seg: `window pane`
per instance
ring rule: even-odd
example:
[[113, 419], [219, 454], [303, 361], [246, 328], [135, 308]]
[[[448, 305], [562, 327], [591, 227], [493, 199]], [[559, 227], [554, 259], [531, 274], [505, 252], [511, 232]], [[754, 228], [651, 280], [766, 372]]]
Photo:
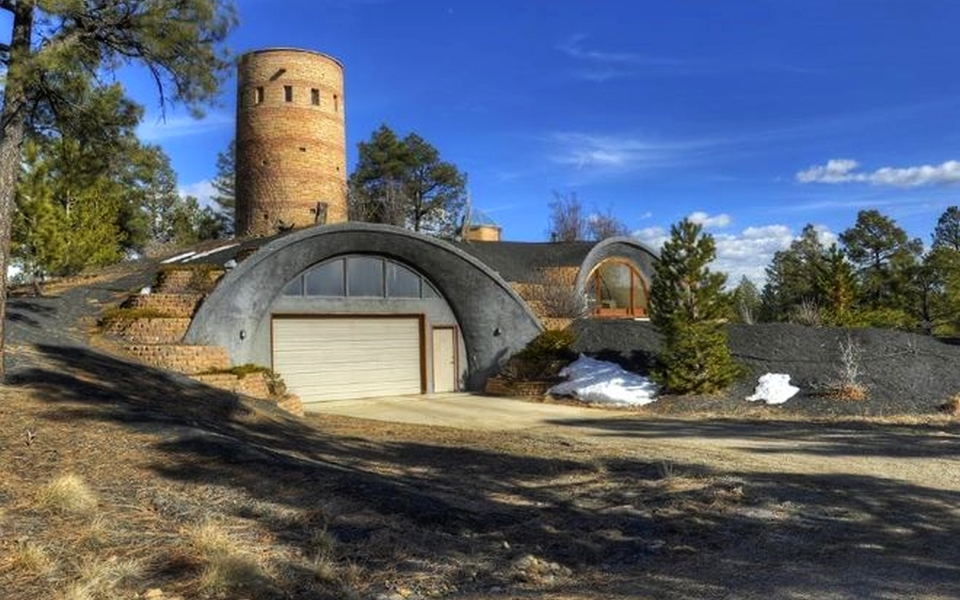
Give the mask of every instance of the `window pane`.
[[420, 276], [403, 266], [392, 262], [387, 262], [386, 266], [387, 288], [387, 296], [397, 298], [420, 298]]
[[306, 295], [311, 296], [344, 296], [343, 259], [326, 263], [310, 270], [304, 275]]
[[383, 259], [367, 257], [349, 257], [347, 261], [347, 295], [352, 296], [384, 297]]
[[599, 275], [601, 282], [601, 300], [605, 308], [617, 308], [626, 309], [631, 308], [631, 294], [632, 272], [630, 268], [620, 262], [602, 266]]
[[287, 285], [283, 290], [282, 295], [287, 296], [301, 296], [303, 292], [302, 285], [302, 277], [299, 276], [287, 284]]
[[427, 299], [440, 298], [439, 294], [431, 284], [425, 279], [423, 279], [422, 292], [422, 298]]

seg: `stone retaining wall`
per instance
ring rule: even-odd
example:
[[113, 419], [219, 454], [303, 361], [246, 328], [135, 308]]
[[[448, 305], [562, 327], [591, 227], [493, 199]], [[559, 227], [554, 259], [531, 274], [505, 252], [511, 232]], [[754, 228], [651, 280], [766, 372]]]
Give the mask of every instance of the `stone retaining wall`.
[[215, 287], [217, 282], [224, 273], [221, 269], [190, 267], [171, 267], [167, 266], [159, 272], [157, 278], [158, 282], [155, 291], [159, 293], [170, 294], [197, 293], [207, 294]]
[[107, 333], [119, 336], [131, 344], [173, 344], [181, 341], [192, 319], [187, 318], [161, 318], [139, 318], [131, 320], [121, 319], [110, 323], [106, 329]]
[[191, 293], [152, 293], [134, 296], [126, 303], [126, 307], [154, 310], [170, 317], [181, 317], [188, 318], [192, 316], [203, 297], [203, 294]]
[[126, 351], [145, 364], [158, 368], [172, 370], [191, 375], [209, 371], [224, 370], [229, 367], [229, 360], [225, 348], [218, 346], [155, 345], [134, 344], [125, 346]]

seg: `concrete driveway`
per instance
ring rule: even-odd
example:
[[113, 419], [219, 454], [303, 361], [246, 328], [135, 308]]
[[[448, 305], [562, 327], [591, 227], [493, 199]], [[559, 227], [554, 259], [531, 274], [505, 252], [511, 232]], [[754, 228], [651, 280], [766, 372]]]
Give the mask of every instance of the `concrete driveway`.
[[568, 419], [588, 420], [593, 419], [609, 419], [614, 412], [602, 409], [540, 403], [466, 393], [447, 393], [440, 394], [384, 397], [326, 402], [305, 406], [306, 410], [319, 414], [330, 414], [384, 421], [492, 431], [527, 429], [547, 425], [552, 421]]

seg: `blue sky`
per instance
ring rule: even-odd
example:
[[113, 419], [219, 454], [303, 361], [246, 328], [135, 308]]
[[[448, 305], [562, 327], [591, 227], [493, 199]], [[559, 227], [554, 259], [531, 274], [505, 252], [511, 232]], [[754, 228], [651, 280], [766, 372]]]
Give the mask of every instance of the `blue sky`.
[[[399, 133], [417, 132], [467, 173], [473, 204], [502, 226], [506, 239], [544, 241], [551, 194], [575, 192], [588, 208], [616, 214], [643, 240], [658, 245], [671, 224], [688, 215], [701, 221], [718, 240], [718, 269], [759, 278], [772, 253], [786, 246], [807, 222], [819, 226], [828, 241], [854, 223], [858, 209], [877, 208], [927, 244], [937, 217], [957, 202], [960, 182], [960, 84], [955, 68], [960, 57], [960, 3], [953, 0], [827, 0], [523, 1], [445, 2], [422, 0], [238, 0], [241, 24], [229, 40], [234, 53], [275, 46], [301, 47], [331, 54], [345, 63], [348, 164], [355, 164], [356, 146], [383, 122]], [[233, 136], [234, 79], [225, 84], [221, 102], [204, 121], [192, 121], [180, 110], [168, 114], [166, 123], [157, 122], [155, 98], [144, 80], [124, 81], [150, 111], [140, 134], [168, 151], [184, 190], [202, 195], [215, 171], [215, 158]]]

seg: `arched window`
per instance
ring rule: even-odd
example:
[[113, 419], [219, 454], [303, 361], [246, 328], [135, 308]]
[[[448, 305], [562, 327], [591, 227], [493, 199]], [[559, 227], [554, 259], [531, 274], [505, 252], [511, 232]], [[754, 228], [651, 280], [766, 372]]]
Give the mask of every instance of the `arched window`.
[[404, 299], [427, 299], [438, 298], [439, 294], [425, 278], [404, 265], [382, 257], [362, 255], [350, 255], [333, 259], [312, 267], [299, 275], [287, 284], [282, 292], [284, 296], [379, 298]]
[[593, 269], [587, 283], [586, 292], [591, 312], [595, 317], [624, 317], [634, 318], [647, 316], [648, 288], [645, 280], [636, 267], [626, 259], [612, 258], [602, 262]]

